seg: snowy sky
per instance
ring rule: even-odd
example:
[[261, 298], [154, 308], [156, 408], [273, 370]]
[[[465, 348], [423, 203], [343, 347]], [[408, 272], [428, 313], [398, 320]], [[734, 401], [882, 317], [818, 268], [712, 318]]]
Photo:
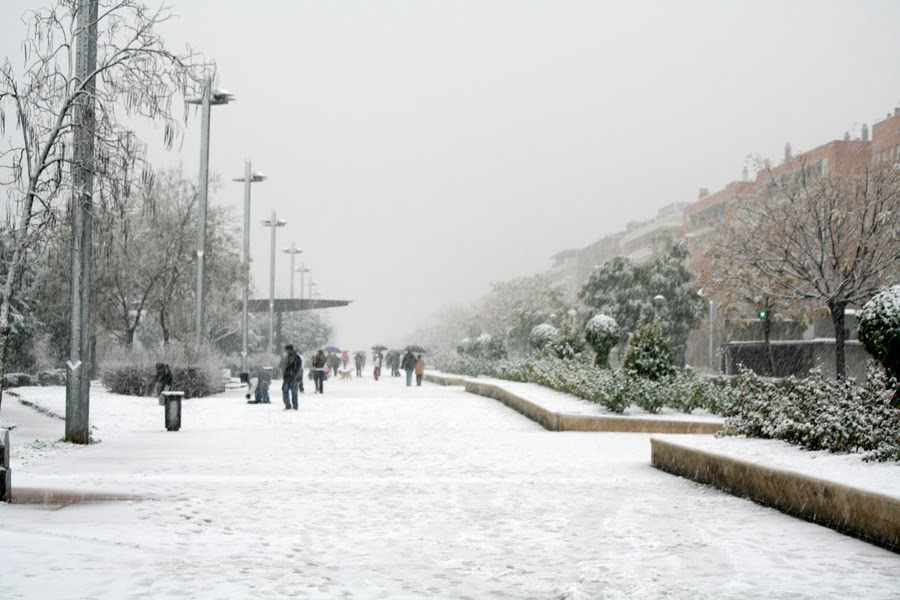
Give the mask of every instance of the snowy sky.
[[[252, 242], [254, 286], [263, 294], [268, 290], [269, 236], [260, 223], [274, 210], [290, 223], [278, 231], [278, 249], [296, 243], [322, 297], [353, 299], [352, 307], [330, 311], [338, 346], [409, 343], [404, 335], [446, 303], [471, 301], [487, 291], [489, 283], [544, 270], [557, 250], [584, 246], [636, 219], [650, 218], [665, 203], [694, 201], [700, 186], [714, 190], [739, 177], [748, 154], [781, 157], [785, 141], [802, 151], [874, 122], [900, 102], [900, 84], [892, 75], [900, 71], [900, 3], [891, 0], [710, 2], [489, 1], [336, 2], [173, 0], [177, 18], [162, 29], [173, 48], [189, 43], [217, 62], [221, 87], [237, 95], [237, 103], [213, 109], [211, 168], [229, 181], [212, 201], [232, 205], [241, 220], [243, 187], [229, 179], [242, 175], [245, 156], [271, 179], [253, 187]], [[199, 118], [191, 119], [180, 149], [164, 152], [161, 131], [146, 131], [155, 165], [181, 164], [189, 174], [199, 166]], [[0, 12], [0, 51], [18, 65], [24, 29], [17, 16], [50, 0], [3, 0]], [[277, 253], [277, 295], [288, 297], [289, 256]]]

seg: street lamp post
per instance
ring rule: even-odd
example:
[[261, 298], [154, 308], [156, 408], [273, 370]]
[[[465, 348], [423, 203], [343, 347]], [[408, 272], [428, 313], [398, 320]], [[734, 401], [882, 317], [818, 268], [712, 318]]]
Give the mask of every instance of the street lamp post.
[[276, 228], [284, 226], [288, 223], [283, 220], [277, 219], [277, 213], [273, 211], [270, 220], [262, 221], [263, 225], [271, 228], [271, 254], [270, 277], [269, 314], [269, 337], [267, 347], [269, 351], [272, 351], [274, 344], [274, 332], [275, 328], [274, 305], [275, 271], [276, 249]]
[[232, 179], [235, 181], [244, 183], [244, 222], [243, 255], [243, 275], [244, 281], [243, 294], [241, 372], [248, 372], [247, 356], [248, 352], [248, 311], [250, 276], [250, 257], [249, 253], [250, 231], [250, 207], [251, 183], [264, 181], [267, 176], [258, 172], [252, 172], [250, 161], [246, 159], [244, 177]]
[[197, 256], [196, 327], [196, 340], [198, 345], [202, 343], [204, 334], [204, 306], [203, 302], [204, 288], [205, 249], [207, 216], [209, 167], [210, 111], [211, 106], [222, 105], [234, 100], [234, 96], [225, 90], [212, 90], [212, 79], [210, 78], [204, 83], [202, 97], [188, 99], [187, 103], [201, 105], [201, 136], [199, 214], [198, 225]]
[[308, 284], [308, 297], [310, 301], [313, 299], [313, 287], [317, 284], [313, 282], [312, 278], [310, 278], [310, 280]]
[[283, 251], [285, 253], [290, 254], [290, 268], [291, 272], [290, 279], [290, 298], [293, 299], [294, 297], [294, 284], [295, 262], [295, 255], [302, 253], [302, 249], [297, 249], [292, 241], [290, 248], [284, 248]]
[[300, 301], [301, 299], [300, 306], [302, 311], [302, 305], [304, 285], [304, 279], [305, 273], [310, 272], [310, 269], [306, 268], [302, 262], [301, 266], [295, 271], [301, 273], [300, 294]]

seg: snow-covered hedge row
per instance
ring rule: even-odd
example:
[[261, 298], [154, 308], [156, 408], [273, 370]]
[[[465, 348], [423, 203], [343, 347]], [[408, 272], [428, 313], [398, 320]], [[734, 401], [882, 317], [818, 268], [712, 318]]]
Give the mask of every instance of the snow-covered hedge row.
[[172, 389], [185, 392], [185, 398], [207, 396], [224, 391], [224, 382], [222, 376], [222, 360], [213, 352], [205, 347], [199, 349], [172, 345], [161, 351], [131, 350], [114, 353], [101, 366], [101, 380], [110, 392], [126, 395], [148, 396], [155, 393], [156, 366], [158, 362], [169, 364], [173, 378]]
[[812, 450], [828, 450], [832, 452], [861, 452], [866, 460], [900, 461], [900, 411], [889, 406], [892, 391], [883, 372], [872, 367], [863, 385], [856, 384], [852, 379], [837, 381], [825, 378], [819, 370], [813, 370], [808, 378], [777, 380], [760, 377], [746, 369], [739, 376], [731, 402], [725, 408], [726, 423], [723, 435], [740, 434], [752, 437], [779, 439]]
[[566, 393], [600, 404], [613, 412], [620, 413], [633, 404], [651, 413], [658, 413], [664, 406], [674, 408], [688, 413], [701, 407], [716, 413], [722, 411], [730, 393], [728, 385], [723, 379], [701, 377], [689, 369], [664, 382], [636, 377], [620, 370], [603, 369], [585, 363], [549, 358], [492, 361], [476, 360], [464, 357], [445, 357], [436, 365], [443, 371], [456, 374], [474, 376], [482, 375], [506, 380], [533, 383]]
[[66, 373], [64, 369], [53, 369], [49, 370], [41, 371], [34, 375], [25, 373], [8, 373], [3, 376], [2, 383], [2, 388], [6, 388], [30, 386], [41, 386], [62, 385], [66, 385]]

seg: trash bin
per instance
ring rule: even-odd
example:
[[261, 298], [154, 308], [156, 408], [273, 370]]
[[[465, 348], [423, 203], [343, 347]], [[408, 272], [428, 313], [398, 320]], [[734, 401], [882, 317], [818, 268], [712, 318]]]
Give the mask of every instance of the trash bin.
[[184, 393], [180, 391], [166, 391], [161, 394], [164, 404], [165, 427], [169, 431], [176, 431], [180, 430], [181, 422], [181, 405]]

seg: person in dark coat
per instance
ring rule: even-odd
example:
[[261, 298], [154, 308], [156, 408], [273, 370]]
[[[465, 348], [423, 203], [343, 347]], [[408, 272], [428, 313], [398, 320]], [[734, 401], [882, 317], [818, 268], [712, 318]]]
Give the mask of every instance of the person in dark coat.
[[406, 374], [406, 384], [408, 388], [412, 385], [412, 378], [416, 364], [416, 356], [408, 349], [402, 359], [401, 365]]
[[381, 369], [383, 364], [384, 358], [380, 351], [376, 351], [373, 355], [373, 374], [375, 381], [378, 381], [381, 373]]
[[293, 345], [289, 344], [285, 346], [285, 353], [282, 362], [283, 383], [282, 386], [283, 402], [285, 406], [285, 410], [298, 410], [298, 389], [302, 375], [302, 362], [299, 355], [295, 351]]
[[312, 367], [314, 371], [314, 376], [315, 388], [316, 393], [324, 393], [324, 382], [327, 366], [327, 361], [324, 351], [319, 349], [312, 361]]
[[356, 373], [357, 377], [362, 377], [362, 371], [365, 365], [366, 357], [364, 352], [356, 352], [354, 356], [355, 365], [356, 369]]

